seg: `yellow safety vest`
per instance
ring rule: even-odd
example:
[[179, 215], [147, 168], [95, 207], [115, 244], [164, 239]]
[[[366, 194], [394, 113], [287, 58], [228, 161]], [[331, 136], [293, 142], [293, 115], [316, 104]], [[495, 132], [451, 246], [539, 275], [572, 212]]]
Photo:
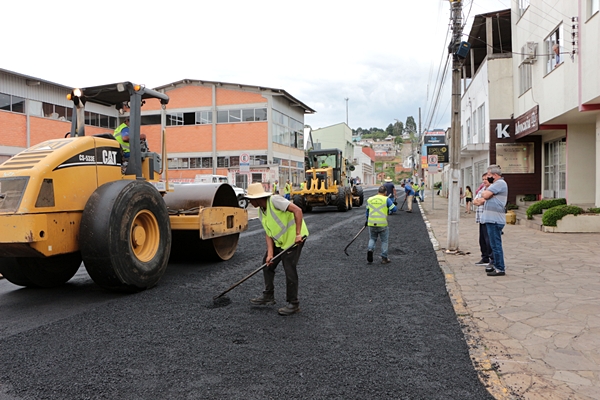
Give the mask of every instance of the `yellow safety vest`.
[[[267, 201], [267, 206], [264, 213], [261, 208], [259, 214], [259, 218], [266, 233], [270, 237], [274, 240], [276, 247], [284, 249], [291, 246], [295, 243], [296, 233], [296, 225], [293, 213], [276, 209], [272, 204], [270, 197]], [[303, 219], [302, 223], [301, 232], [301, 236], [308, 236], [309, 232]]]
[[303, 190], [305, 186], [305, 184], [303, 181], [300, 185], [300, 189]]
[[291, 190], [291, 186], [290, 184], [286, 184], [286, 186], [284, 188], [284, 194], [290, 194]]
[[130, 151], [130, 146], [129, 142], [125, 142], [122, 137], [121, 131], [129, 126], [125, 123], [123, 123], [117, 127], [113, 134], [115, 138], [120, 144], [122, 148], [124, 153], [129, 153]]
[[273, 185], [273, 194], [276, 194], [278, 191], [278, 186], [275, 182]]
[[367, 205], [369, 213], [367, 222], [368, 226], [377, 227], [387, 227], [388, 225], [387, 218], [389, 210], [393, 209], [394, 205], [389, 208], [387, 207], [387, 203], [388, 197], [377, 195], [372, 197], [367, 200]]

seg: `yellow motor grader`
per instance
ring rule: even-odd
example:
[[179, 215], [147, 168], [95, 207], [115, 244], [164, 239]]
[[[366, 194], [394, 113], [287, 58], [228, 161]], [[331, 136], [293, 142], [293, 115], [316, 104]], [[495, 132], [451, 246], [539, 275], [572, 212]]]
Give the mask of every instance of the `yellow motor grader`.
[[[224, 260], [231, 258], [236, 249], [240, 232], [247, 229], [247, 211], [239, 207], [232, 186], [220, 184], [180, 185], [173, 191], [167, 185], [165, 130], [167, 95], [129, 82], [113, 84], [73, 90], [68, 97], [73, 101], [73, 117], [70, 131], [66, 137], [46, 141], [25, 150], [0, 165], [0, 273], [13, 284], [31, 287], [51, 287], [63, 284], [73, 277], [83, 262], [91, 278], [99, 285], [110, 290], [139, 291], [156, 285], [166, 269], [170, 255], [177, 245], [198, 261], [209, 257]], [[110, 106], [120, 110], [127, 104], [130, 108], [130, 155], [128, 163], [124, 163], [124, 154], [118, 141], [110, 133], [85, 136], [85, 106], [87, 102]], [[162, 155], [147, 151], [140, 141], [141, 107], [145, 102], [158, 100], [162, 106]]]
[[326, 206], [336, 206], [338, 210], [343, 212], [362, 205], [364, 201], [363, 188], [352, 184], [349, 172], [354, 170], [354, 166], [350, 165], [344, 157], [341, 150], [336, 149], [309, 151], [307, 156], [306, 185], [302, 190], [292, 190], [291, 194], [293, 202], [305, 212], [310, 212], [313, 207]]

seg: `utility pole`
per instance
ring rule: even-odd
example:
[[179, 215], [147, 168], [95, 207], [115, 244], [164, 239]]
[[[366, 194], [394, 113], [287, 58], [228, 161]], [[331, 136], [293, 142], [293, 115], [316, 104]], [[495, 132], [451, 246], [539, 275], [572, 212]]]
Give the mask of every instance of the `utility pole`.
[[[420, 150], [422, 149], [421, 141], [422, 135], [423, 134], [421, 130], [421, 109], [419, 106], [419, 114], [418, 119], [419, 117], [418, 136], [418, 146], [419, 146], [417, 151], [418, 157], [418, 179], [422, 180], [423, 178], [422, 165], [422, 157], [423, 155]], [[418, 181], [417, 179], [417, 183], [419, 183]]]
[[348, 118], [348, 104], [349, 98], [345, 98], [344, 100], [346, 101], [346, 123], [349, 127]]
[[452, 70], [452, 106], [450, 148], [450, 181], [448, 184], [449, 191], [448, 196], [448, 219], [447, 252], [456, 252], [459, 248], [460, 192], [459, 183], [460, 162], [461, 120], [460, 108], [461, 92], [460, 83], [462, 62], [456, 53], [460, 46], [462, 34], [462, 5], [461, 0], [450, 0], [452, 25], [453, 35], [449, 50], [453, 57]]

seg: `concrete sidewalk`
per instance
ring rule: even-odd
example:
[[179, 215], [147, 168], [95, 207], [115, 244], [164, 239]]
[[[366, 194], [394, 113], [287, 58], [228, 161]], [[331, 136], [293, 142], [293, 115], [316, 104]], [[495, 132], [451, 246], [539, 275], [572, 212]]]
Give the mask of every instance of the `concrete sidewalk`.
[[439, 243], [438, 258], [442, 269], [446, 275], [447, 286], [470, 347], [474, 365], [494, 396], [503, 399], [600, 399], [600, 234], [569, 234], [545, 233], [528, 228], [524, 225], [506, 225], [503, 237], [506, 268], [506, 276], [494, 277], [486, 276], [485, 267], [473, 265], [480, 259], [478, 231], [474, 212], [467, 214], [461, 206], [459, 229], [459, 252], [453, 255], [446, 252], [448, 224], [448, 202], [445, 197], [435, 196], [432, 210], [432, 200], [429, 196], [421, 205], [425, 221], [431, 226], [432, 243]]

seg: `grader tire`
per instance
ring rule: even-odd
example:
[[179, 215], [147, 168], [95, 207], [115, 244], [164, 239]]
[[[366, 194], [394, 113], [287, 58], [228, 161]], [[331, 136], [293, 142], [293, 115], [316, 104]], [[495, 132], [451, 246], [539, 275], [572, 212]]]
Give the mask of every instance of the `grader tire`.
[[76, 252], [44, 258], [30, 257], [4, 258], [0, 261], [1, 266], [0, 271], [7, 280], [18, 286], [51, 288], [62, 285], [71, 279], [77, 272], [81, 264], [82, 259], [80, 252]]
[[338, 211], [343, 212], [349, 211], [348, 210], [348, 198], [345, 187], [340, 187], [339, 186], [338, 191], [336, 198], [336, 204]]
[[129, 292], [141, 291], [155, 286], [166, 270], [171, 248], [171, 237], [170, 222], [166, 206], [158, 191], [149, 183], [142, 181], [131, 181], [126, 180], [106, 183], [98, 188], [89, 199], [84, 209], [80, 229], [80, 248], [85, 266], [91, 278], [101, 287], [111, 290]]
[[306, 212], [306, 205], [304, 197], [300, 195], [294, 195], [293, 199], [293, 203], [300, 208], [303, 212], [303, 213]]
[[358, 198], [354, 205], [357, 207], [361, 207], [364, 202], [364, 195], [363, 188], [359, 186], [354, 186], [355, 192], [353, 195], [353, 196], [357, 196]]
[[346, 192], [347, 199], [348, 205], [348, 210], [351, 210], [353, 207], [353, 199], [351, 191], [351, 189], [347, 189]]

